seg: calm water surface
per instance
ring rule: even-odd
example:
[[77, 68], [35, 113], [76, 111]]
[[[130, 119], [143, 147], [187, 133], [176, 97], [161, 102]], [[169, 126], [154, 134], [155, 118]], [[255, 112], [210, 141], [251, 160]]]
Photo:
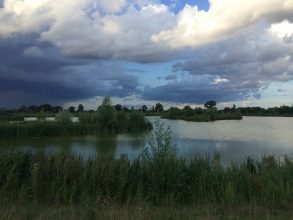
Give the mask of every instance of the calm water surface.
[[[188, 159], [196, 155], [205, 156], [212, 156], [214, 152], [219, 152], [224, 163], [235, 162], [241, 162], [248, 154], [257, 158], [267, 154], [272, 154], [281, 156], [284, 154], [293, 154], [293, 118], [269, 117], [245, 117], [240, 121], [222, 121], [202, 123], [194, 122], [187, 122], [179, 120], [172, 121], [163, 119], [164, 124], [171, 127], [173, 134], [173, 140], [177, 147], [179, 155]], [[100, 154], [106, 154], [118, 157], [125, 152], [131, 158], [137, 157], [147, 146], [147, 141], [150, 134], [143, 134], [141, 135], [96, 136], [80, 137], [74, 137], [35, 139], [30, 139], [4, 142], [0, 143], [3, 148], [42, 153], [49, 155], [59, 152], [77, 154], [86, 158], [93, 155]], [[150, 121], [155, 121], [158, 117], [149, 117]]]

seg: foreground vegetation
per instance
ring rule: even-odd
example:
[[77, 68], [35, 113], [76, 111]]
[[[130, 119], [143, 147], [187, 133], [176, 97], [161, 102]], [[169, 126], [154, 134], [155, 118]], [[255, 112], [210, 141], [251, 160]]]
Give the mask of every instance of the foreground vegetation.
[[[118, 160], [111, 157], [96, 156], [85, 161], [77, 156], [60, 154], [48, 157], [34, 154], [4, 151], [0, 151], [0, 209], [6, 210], [0, 214], [8, 219], [17, 216], [19, 212], [28, 213], [33, 216], [44, 214], [50, 216], [51, 212], [45, 211], [46, 207], [52, 209], [57, 217], [66, 213], [74, 219], [104, 216], [128, 219], [128, 210], [135, 209], [131, 215], [134, 220], [139, 215], [146, 219], [156, 213], [160, 216], [160, 210], [168, 216], [173, 212], [173, 218], [182, 216], [187, 219], [194, 215], [220, 215], [219, 210], [224, 207], [231, 208], [231, 215], [243, 206], [246, 214], [250, 210], [266, 210], [268, 214], [274, 216], [272, 210], [280, 211], [281, 215], [292, 216], [291, 210], [293, 199], [293, 159], [289, 156], [285, 156], [283, 161], [272, 156], [264, 156], [260, 161], [249, 157], [240, 164], [232, 164], [227, 167], [221, 165], [220, 158], [217, 154], [212, 159], [196, 157], [192, 160], [186, 160], [177, 157], [176, 150], [172, 143], [170, 129], [166, 129], [158, 121], [153, 135], [149, 142], [149, 146], [140, 157], [134, 160], [129, 160], [124, 154]], [[217, 211], [201, 213], [199, 208], [187, 213], [183, 212], [191, 207], [211, 207]], [[7, 204], [14, 204], [7, 210]], [[31, 207], [41, 207], [39, 210]]]
[[38, 204], [23, 204], [25, 203], [18, 204], [12, 203], [14, 204], [2, 204], [0, 207], [0, 219], [10, 220], [21, 219], [40, 219], [44, 220], [49, 219], [59, 220], [63, 219], [74, 220], [103, 219], [140, 220], [138, 219], [147, 220], [159, 219], [174, 220], [183, 220], [188, 219], [192, 220], [197, 219], [207, 220], [228, 219], [245, 219], [268, 220], [288, 220], [293, 218], [293, 212], [285, 209], [275, 209], [262, 207], [258, 207], [257, 204], [252, 204], [248, 206], [237, 206], [213, 204], [207, 205], [198, 205], [159, 207], [142, 204], [138, 205], [125, 205], [121, 206], [115, 205], [103, 205], [105, 206], [91, 204], [86, 206], [76, 205], [66, 205], [68, 206], [57, 204], [46, 205]]

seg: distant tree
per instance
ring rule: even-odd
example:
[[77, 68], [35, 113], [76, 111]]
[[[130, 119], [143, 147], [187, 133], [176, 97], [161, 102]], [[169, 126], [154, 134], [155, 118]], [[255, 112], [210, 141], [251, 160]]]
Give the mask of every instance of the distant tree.
[[74, 106], [70, 106], [68, 109], [68, 110], [70, 113], [74, 113], [75, 111], [75, 107]]
[[163, 105], [161, 103], [157, 103], [155, 106], [155, 111], [158, 112], [163, 112], [164, 110]]
[[168, 109], [167, 114], [168, 118], [173, 119], [175, 119], [181, 115], [182, 111], [176, 107], [170, 107], [172, 108]]
[[123, 107], [123, 111], [128, 112], [130, 111], [128, 107], [124, 106]]
[[123, 108], [121, 104], [116, 104], [114, 107], [116, 111], [121, 111]]
[[43, 110], [41, 110], [41, 111], [37, 113], [37, 117], [39, 121], [44, 121], [45, 119], [45, 114]]
[[72, 114], [71, 116], [70, 112], [66, 111], [60, 111], [62, 112], [58, 112], [55, 117], [56, 121], [63, 124], [71, 123], [72, 122], [71, 120]]
[[227, 113], [231, 111], [230, 107], [225, 107], [223, 110], [224, 113]]
[[143, 113], [147, 112], [148, 108], [146, 105], [143, 105], [141, 108], [142, 112], [145, 112]]
[[25, 113], [27, 110], [26, 106], [22, 105], [24, 106], [22, 106], [16, 111], [23, 113]]
[[108, 96], [104, 97], [104, 98], [102, 102], [102, 105], [106, 105], [111, 106], [112, 104], [111, 97]]
[[40, 111], [40, 108], [38, 106], [32, 105], [28, 107], [29, 112], [34, 113], [36, 113]]
[[110, 97], [105, 97], [103, 101], [101, 106], [99, 106], [97, 111], [98, 115], [98, 120], [100, 125], [103, 130], [107, 130], [111, 128], [112, 125], [115, 120], [115, 114], [114, 109], [111, 105], [111, 101]]
[[203, 105], [207, 108], [210, 109], [211, 109], [216, 106], [217, 103], [215, 103], [217, 102], [212, 100], [207, 102]]
[[78, 108], [78, 112], [83, 112], [84, 110], [84, 106], [81, 104], [79, 104]]
[[194, 109], [194, 112], [197, 114], [202, 114], [203, 113], [203, 109], [199, 107], [198, 107]]
[[40, 106], [40, 109], [45, 112], [53, 112], [54, 108], [49, 104], [44, 104]]
[[189, 106], [185, 106], [183, 109], [183, 114], [187, 117], [189, 117], [193, 115], [193, 109]]
[[62, 111], [64, 109], [60, 106], [57, 106], [53, 107], [54, 114], [55, 113], [57, 113]]

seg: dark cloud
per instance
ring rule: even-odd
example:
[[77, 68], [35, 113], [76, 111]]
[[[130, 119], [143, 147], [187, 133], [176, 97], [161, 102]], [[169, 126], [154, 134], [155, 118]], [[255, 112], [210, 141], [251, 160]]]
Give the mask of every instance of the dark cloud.
[[195, 103], [202, 104], [208, 100], [227, 101], [235, 101], [244, 99], [249, 97], [249, 92], [244, 88], [238, 87], [226, 82], [221, 83], [217, 83], [213, 81], [213, 77], [208, 77], [204, 79], [201, 79], [197, 77], [190, 77], [190, 78], [172, 82], [165, 85], [160, 86], [156, 87], [146, 87], [143, 94], [143, 98], [150, 100], [158, 100], [167, 101], [178, 103]]
[[25, 104], [54, 103], [61, 103], [100, 96], [108, 95], [113, 96], [124, 97], [130, 95], [138, 91], [138, 81], [137, 77], [126, 73], [119, 63], [93, 60], [67, 58], [63, 56], [56, 47], [48, 43], [38, 41], [36, 35], [27, 35], [23, 36], [17, 36], [0, 40], [0, 106], [9, 107], [13, 107]]

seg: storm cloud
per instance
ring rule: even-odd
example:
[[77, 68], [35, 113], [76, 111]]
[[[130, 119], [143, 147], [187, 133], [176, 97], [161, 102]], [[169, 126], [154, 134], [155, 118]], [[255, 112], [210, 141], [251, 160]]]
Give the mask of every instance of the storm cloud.
[[[176, 103], [202, 103], [212, 98], [220, 102], [246, 100], [252, 97], [258, 99], [262, 97], [262, 92], [274, 82], [293, 83], [293, 0], [250, 0], [241, 2], [232, 0], [210, 0], [208, 9], [199, 8], [193, 0], [180, 8], [176, 7], [176, 1], [144, 0], [37, 0], [0, 0], [0, 34], [0, 105], [7, 107], [48, 102], [57, 103], [73, 102], [107, 95], [122, 98], [133, 96], [146, 100], [161, 101]], [[165, 67], [166, 63], [171, 63], [169, 72], [157, 70], [159, 66]]]
[[53, 103], [63, 103], [68, 101], [84, 99], [96, 96], [103, 96], [108, 95], [122, 97], [128, 96], [138, 91], [138, 80], [136, 76], [127, 73], [119, 62], [107, 62], [100, 60], [66, 58], [60, 53], [59, 49], [49, 43], [38, 41], [36, 35], [24, 35], [0, 40], [0, 55], [2, 59], [0, 59], [0, 105], [8, 107], [18, 106], [24, 104], [32, 104], [48, 102]]

